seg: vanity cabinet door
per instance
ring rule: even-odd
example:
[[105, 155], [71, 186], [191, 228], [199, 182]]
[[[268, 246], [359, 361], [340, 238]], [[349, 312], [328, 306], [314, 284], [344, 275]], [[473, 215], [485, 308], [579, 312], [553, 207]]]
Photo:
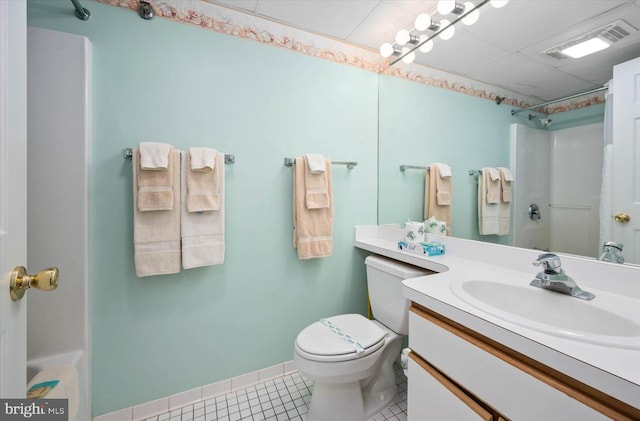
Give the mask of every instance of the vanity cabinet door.
[[[520, 421], [559, 420], [580, 420], [635, 419], [605, 406], [602, 401], [595, 401], [590, 397], [554, 376], [522, 361], [515, 360], [512, 355], [469, 334], [470, 330], [456, 326], [415, 306], [410, 308], [409, 331], [409, 344], [411, 349], [454, 383], [468, 391], [480, 402], [484, 402], [496, 411], [511, 419]], [[429, 408], [419, 408], [414, 413], [408, 412], [410, 421], [428, 419], [428, 412], [420, 413]], [[414, 375], [410, 367], [408, 379]]]
[[408, 391], [408, 416], [410, 420], [419, 419], [473, 421], [483, 420], [488, 421], [495, 420], [492, 414], [429, 364], [411, 352], [409, 362]]

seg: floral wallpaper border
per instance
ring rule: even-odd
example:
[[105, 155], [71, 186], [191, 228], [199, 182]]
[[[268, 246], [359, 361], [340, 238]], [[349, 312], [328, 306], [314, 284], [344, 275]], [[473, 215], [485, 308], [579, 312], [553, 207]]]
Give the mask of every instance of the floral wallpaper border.
[[[489, 100], [519, 108], [526, 108], [540, 101], [510, 91], [418, 64], [407, 64], [399, 63], [391, 67], [379, 56], [378, 52], [290, 27], [229, 8], [202, 0], [148, 0], [158, 17], [200, 27], [205, 29], [286, 49], [310, 56], [351, 66], [364, 70], [400, 78]], [[569, 100], [547, 106], [539, 111], [545, 114], [553, 114], [604, 103], [605, 99], [604, 91], [578, 100]], [[139, 0], [93, 0], [99, 3], [126, 8], [137, 12]]]

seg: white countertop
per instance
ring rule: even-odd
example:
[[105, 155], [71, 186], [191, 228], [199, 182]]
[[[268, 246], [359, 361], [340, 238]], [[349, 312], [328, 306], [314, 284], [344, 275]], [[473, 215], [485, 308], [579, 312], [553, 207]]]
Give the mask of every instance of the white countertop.
[[[434, 271], [439, 273], [404, 281], [404, 294], [411, 300], [506, 346], [635, 407], [640, 409], [640, 349], [620, 348], [574, 340], [525, 327], [487, 313], [470, 304], [452, 292], [451, 285], [461, 281], [476, 280], [493, 280], [527, 286], [539, 270], [530, 264], [539, 255], [537, 251], [440, 236], [429, 237], [430, 241], [440, 241], [446, 245], [446, 253], [440, 256], [427, 256], [407, 251], [398, 250], [397, 243], [403, 236], [403, 229], [380, 226], [360, 226], [355, 228], [355, 247]], [[610, 264], [573, 256], [560, 255], [565, 269], [583, 289], [593, 292], [603, 300], [606, 296], [619, 297], [632, 305], [634, 320], [640, 322], [640, 268]]]

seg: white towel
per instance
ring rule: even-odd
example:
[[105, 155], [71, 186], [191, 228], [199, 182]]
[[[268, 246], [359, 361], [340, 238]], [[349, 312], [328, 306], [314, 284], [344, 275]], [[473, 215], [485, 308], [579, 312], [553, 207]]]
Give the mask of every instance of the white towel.
[[496, 169], [500, 172], [501, 194], [501, 199], [499, 205], [499, 224], [498, 235], [505, 235], [509, 233], [510, 227], [511, 200], [512, 196], [511, 186], [514, 178], [509, 168], [503, 167], [499, 167]]
[[323, 155], [317, 154], [304, 154], [311, 173], [314, 174], [321, 174], [325, 172], [325, 159]]
[[499, 207], [497, 202], [493, 203], [489, 203], [487, 199], [487, 184], [492, 182], [490, 172], [487, 168], [483, 168], [478, 179], [478, 216], [479, 234], [484, 235], [499, 234]]
[[152, 170], [167, 169], [169, 165], [169, 155], [172, 149], [171, 145], [166, 143], [150, 142], [142, 142], [139, 144], [140, 160], [140, 165], [143, 170]]
[[218, 189], [219, 207], [217, 211], [199, 212], [189, 212], [187, 208], [187, 177], [186, 173], [189, 166], [187, 162], [187, 152], [182, 154], [182, 174], [181, 178], [182, 192], [181, 219], [182, 235], [182, 267], [186, 269], [203, 266], [215, 265], [224, 263], [225, 251], [225, 187], [224, 154], [217, 152], [214, 172], [218, 177], [217, 181]]
[[446, 164], [442, 163], [435, 163], [431, 165], [437, 165], [438, 167], [440, 177], [443, 178], [451, 177], [452, 176], [452, 172], [450, 166]]
[[[145, 212], [138, 210], [138, 179], [139, 153], [135, 149], [132, 157], [133, 173], [134, 251], [136, 275], [140, 277], [153, 275], [177, 273], [180, 271], [180, 207], [176, 205], [170, 210], [149, 211]], [[180, 203], [180, 151], [173, 150], [171, 162], [172, 186], [172, 203]]]
[[191, 166], [191, 171], [213, 171], [215, 168], [215, 164], [217, 151], [215, 149], [202, 147], [190, 147], [189, 151]]

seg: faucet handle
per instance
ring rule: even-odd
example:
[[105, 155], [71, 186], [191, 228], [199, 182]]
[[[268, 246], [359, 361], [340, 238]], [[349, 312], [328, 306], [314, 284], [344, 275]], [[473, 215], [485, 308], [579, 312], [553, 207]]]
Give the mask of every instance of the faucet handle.
[[552, 253], [545, 253], [539, 255], [536, 261], [532, 262], [534, 266], [538, 266], [542, 265], [545, 273], [552, 274], [558, 274], [562, 273], [560, 257]]

